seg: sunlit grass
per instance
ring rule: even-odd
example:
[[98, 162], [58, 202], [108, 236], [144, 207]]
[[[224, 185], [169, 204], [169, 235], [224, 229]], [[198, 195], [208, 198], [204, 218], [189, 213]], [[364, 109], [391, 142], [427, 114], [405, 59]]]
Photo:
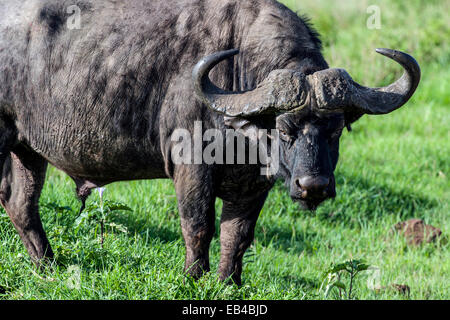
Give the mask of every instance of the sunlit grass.
[[[341, 158], [336, 172], [338, 197], [333, 201], [328, 201], [314, 214], [300, 210], [291, 200], [281, 182], [272, 190], [257, 225], [255, 241], [244, 257], [243, 287], [239, 289], [218, 283], [215, 273], [219, 258], [219, 242], [217, 236], [213, 239], [211, 250], [212, 273], [198, 282], [187, 281], [183, 275], [184, 249], [172, 182], [165, 180], [116, 183], [108, 186], [104, 194], [105, 199], [124, 203], [133, 210], [117, 218], [117, 222], [127, 227], [128, 233], [107, 231], [103, 251], [94, 230], [86, 227], [75, 234], [74, 225], [80, 204], [75, 197], [74, 184], [68, 177], [53, 168], [49, 170], [41, 201], [41, 213], [46, 230], [60, 264], [37, 276], [15, 231], [4, 212], [0, 213], [0, 298], [11, 299], [309, 299], [324, 298], [319, 291], [322, 274], [330, 265], [353, 258], [362, 259], [381, 270], [380, 283], [384, 287], [393, 283], [410, 285], [412, 299], [449, 299], [450, 252], [446, 238], [449, 233], [450, 217], [448, 204], [450, 199], [449, 86], [449, 1], [387, 1], [334, 0], [285, 1], [287, 5], [301, 13], [306, 13], [322, 36], [325, 57], [331, 66], [346, 68], [356, 81], [371, 86], [384, 85], [401, 75], [401, 67], [374, 52], [378, 46], [403, 50], [413, 55], [421, 65], [423, 77], [415, 96], [407, 106], [389, 115], [364, 117], [353, 126], [353, 132], [344, 134], [341, 144]], [[411, 249], [401, 237], [388, 233], [395, 222], [415, 217], [442, 229], [444, 235], [438, 243]], [[354, 296], [360, 299], [403, 299], [408, 298], [393, 291], [373, 291], [367, 287], [367, 275], [362, 275], [355, 283]], [[381, 7], [381, 30], [371, 30], [366, 27], [366, 7], [375, 3]], [[72, 277], [69, 266], [75, 266], [80, 269], [79, 288], [70, 288], [68, 280]], [[220, 212], [221, 203], [218, 199], [216, 212]], [[95, 192], [89, 202], [97, 201]]]

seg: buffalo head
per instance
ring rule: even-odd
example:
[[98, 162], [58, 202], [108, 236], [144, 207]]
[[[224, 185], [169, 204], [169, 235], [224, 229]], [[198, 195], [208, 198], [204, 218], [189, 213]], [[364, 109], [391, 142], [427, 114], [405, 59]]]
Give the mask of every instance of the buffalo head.
[[193, 73], [194, 86], [197, 94], [211, 109], [227, 117], [245, 119], [251, 122], [259, 117], [271, 115], [276, 117], [276, 127], [279, 131], [280, 143], [280, 174], [288, 184], [291, 197], [302, 204], [305, 208], [314, 209], [324, 200], [335, 196], [335, 181], [333, 173], [338, 160], [339, 139], [343, 129], [366, 113], [376, 115], [390, 113], [405, 104], [415, 91], [420, 80], [420, 68], [414, 58], [405, 53], [389, 49], [376, 49], [377, 52], [398, 62], [405, 70], [402, 77], [387, 87], [373, 88], [364, 87], [355, 82], [345, 70], [332, 68], [323, 70], [307, 75], [303, 74], [297, 70], [286, 69], [274, 70], [253, 90], [242, 92], [230, 92], [220, 89], [211, 82], [208, 75], [212, 68], [220, 62], [238, 53], [235, 49], [216, 53], [202, 59], [195, 67]]

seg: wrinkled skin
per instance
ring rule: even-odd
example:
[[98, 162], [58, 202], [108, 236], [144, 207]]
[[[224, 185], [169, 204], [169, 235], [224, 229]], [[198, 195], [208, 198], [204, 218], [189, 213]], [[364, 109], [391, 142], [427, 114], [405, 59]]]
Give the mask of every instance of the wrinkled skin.
[[[339, 139], [346, 124], [345, 116], [342, 114], [336, 114], [323, 116], [317, 115], [312, 112], [305, 112], [298, 114], [286, 114], [278, 117], [277, 122], [277, 128], [280, 132], [281, 164], [280, 176], [284, 178], [289, 189], [291, 197], [294, 201], [298, 201], [304, 209], [315, 210], [320, 203], [329, 198], [335, 197], [336, 193], [335, 188], [335, 179], [333, 173], [336, 167], [339, 155]], [[308, 177], [314, 177], [309, 180], [324, 179], [322, 185], [319, 180], [317, 184], [308, 188]], [[302, 185], [303, 181], [307, 182]]]
[[[288, 69], [307, 75], [329, 68], [320, 52], [321, 46], [316, 33], [292, 11], [272, 0], [196, 0], [97, 1], [86, 0], [74, 1], [81, 8], [81, 30], [66, 29], [67, 9], [71, 1], [4, 0], [0, 4], [0, 167], [1, 177], [0, 200], [34, 262], [39, 265], [43, 259], [53, 259], [53, 254], [39, 216], [38, 203], [48, 163], [68, 174], [75, 182], [78, 195], [83, 204], [93, 188], [123, 180], [169, 178], [174, 182], [186, 251], [185, 271], [196, 279], [209, 270], [209, 244], [215, 232], [215, 199], [223, 199], [220, 227], [221, 254], [219, 268], [219, 278], [241, 283], [242, 257], [253, 239], [255, 225], [260, 211], [276, 177], [261, 176], [259, 165], [176, 165], [171, 160], [171, 133], [179, 127], [193, 132], [194, 121], [202, 121], [203, 130], [214, 128], [224, 131], [238, 123], [238, 118], [226, 124], [223, 115], [212, 110], [196, 95], [191, 75], [196, 62], [212, 52], [238, 48], [240, 53], [234, 58], [220, 64], [211, 73], [211, 79], [218, 87], [231, 91], [254, 90], [273, 70]], [[326, 117], [306, 108], [302, 112], [252, 118], [252, 123], [262, 128], [277, 128], [281, 130], [281, 168], [278, 176], [285, 179], [292, 198], [312, 210], [322, 201], [335, 195], [333, 172], [338, 158], [339, 137], [345, 124], [357, 119], [361, 114], [330, 113]]]

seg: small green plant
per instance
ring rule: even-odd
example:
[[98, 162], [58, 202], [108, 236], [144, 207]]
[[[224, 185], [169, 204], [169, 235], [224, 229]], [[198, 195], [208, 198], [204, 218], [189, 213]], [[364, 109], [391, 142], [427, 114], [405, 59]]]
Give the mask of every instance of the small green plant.
[[78, 232], [82, 225], [89, 226], [95, 225], [96, 226], [100, 225], [100, 242], [101, 248], [103, 248], [105, 228], [108, 227], [117, 230], [121, 232], [127, 233], [127, 228], [123, 225], [112, 221], [114, 214], [118, 211], [133, 211], [127, 206], [119, 202], [115, 202], [107, 200], [103, 201], [103, 193], [106, 188], [98, 188], [99, 197], [99, 201], [87, 205], [75, 222], [75, 231]]
[[[332, 264], [324, 273], [322, 284], [319, 291], [321, 292], [325, 285], [324, 298], [328, 297], [332, 289], [335, 288], [338, 290], [339, 299], [343, 299], [344, 297], [343, 293], [347, 295], [347, 299], [352, 299], [352, 292], [354, 285], [354, 281], [356, 277], [360, 272], [365, 271], [370, 267], [362, 260], [353, 259], [337, 264]], [[348, 275], [349, 279], [349, 283], [348, 288], [343, 281], [345, 275]]]

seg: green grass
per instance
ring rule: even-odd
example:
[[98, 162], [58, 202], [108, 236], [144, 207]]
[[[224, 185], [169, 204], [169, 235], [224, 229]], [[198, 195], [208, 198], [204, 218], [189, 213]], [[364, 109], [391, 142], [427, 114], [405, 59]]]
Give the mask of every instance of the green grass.
[[[3, 210], [0, 215], [0, 298], [8, 299], [321, 299], [324, 295], [319, 290], [323, 273], [329, 266], [352, 258], [361, 259], [381, 270], [380, 285], [407, 284], [411, 289], [410, 299], [450, 299], [450, 251], [446, 239], [449, 233], [450, 168], [449, 117], [450, 94], [449, 1], [441, 1], [374, 1], [381, 9], [381, 30], [369, 30], [366, 26], [366, 8], [373, 2], [350, 0], [337, 2], [332, 0], [285, 1], [286, 4], [311, 18], [313, 24], [322, 35], [325, 57], [331, 66], [346, 68], [356, 81], [371, 86], [385, 85], [401, 75], [401, 67], [374, 52], [376, 47], [387, 47], [406, 51], [414, 55], [422, 67], [423, 77], [417, 92], [407, 106], [387, 116], [365, 116], [353, 126], [354, 132], [345, 132], [341, 141], [341, 157], [336, 173], [338, 194], [335, 201], [328, 201], [314, 213], [302, 211], [291, 200], [281, 182], [272, 190], [258, 221], [255, 241], [244, 257], [243, 287], [226, 286], [217, 281], [216, 272], [219, 256], [219, 242], [216, 235], [211, 246], [212, 272], [196, 283], [183, 277], [184, 250], [173, 187], [170, 181], [138, 181], [108, 185], [104, 198], [124, 203], [134, 210], [117, 217], [114, 221], [127, 227], [128, 232], [108, 231], [102, 251], [98, 239], [98, 229], [83, 227], [76, 234], [74, 225], [79, 205], [74, 195], [74, 184], [68, 177], [53, 168], [49, 168], [46, 184], [40, 201], [42, 219], [60, 265], [36, 273], [17, 234]], [[412, 248], [399, 236], [391, 236], [388, 231], [396, 222], [415, 217], [442, 229], [444, 235], [438, 243]], [[373, 291], [367, 287], [368, 272], [363, 272], [356, 279], [353, 294], [357, 299], [402, 299], [409, 298], [393, 291]], [[71, 279], [79, 279], [79, 286], [71, 286]], [[98, 201], [98, 196], [95, 192], [88, 202]], [[221, 202], [217, 200], [217, 211], [220, 212]]]

